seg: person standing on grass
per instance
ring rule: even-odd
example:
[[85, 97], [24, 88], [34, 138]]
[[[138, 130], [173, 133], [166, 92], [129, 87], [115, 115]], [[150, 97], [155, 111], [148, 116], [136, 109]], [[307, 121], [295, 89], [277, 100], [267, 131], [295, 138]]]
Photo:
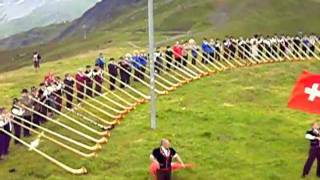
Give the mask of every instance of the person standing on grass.
[[35, 71], [38, 72], [38, 71], [40, 67], [41, 56], [40, 55], [36, 50], [33, 54], [33, 63]]
[[319, 125], [317, 122], [313, 122], [315, 123], [312, 123], [311, 130], [307, 131], [305, 135], [305, 138], [309, 140], [310, 140], [310, 146], [308, 158], [304, 166], [302, 177], [304, 177], [308, 175], [315, 159], [317, 159], [317, 176], [320, 177], [320, 137], [320, 132]]
[[96, 59], [95, 66], [99, 66], [102, 70], [104, 70], [106, 65], [106, 61], [103, 55], [103, 53], [100, 53], [98, 58]]
[[171, 164], [173, 159], [176, 159], [182, 166], [183, 167], [185, 166], [181, 158], [180, 157], [173, 148], [170, 147], [170, 144], [169, 140], [165, 139], [162, 139], [160, 145], [160, 147], [156, 148], [153, 150], [151, 155], [150, 156], [150, 160], [157, 165], [157, 180], [171, 180], [172, 170]]
[[[0, 132], [0, 160], [2, 159], [6, 159], [9, 153], [9, 149], [11, 137], [5, 133], [1, 131]], [[11, 114], [10, 113], [5, 110], [7, 109], [1, 108], [0, 109], [0, 128], [9, 133], [13, 132], [12, 131], [11, 116]]]
[[110, 83], [109, 81], [109, 87], [110, 85], [109, 89], [112, 91], [116, 90], [115, 89], [116, 81], [116, 79], [118, 75], [118, 67], [116, 63], [115, 64], [115, 59], [113, 58], [111, 58], [109, 63], [108, 66], [108, 73], [110, 74], [109, 79]]

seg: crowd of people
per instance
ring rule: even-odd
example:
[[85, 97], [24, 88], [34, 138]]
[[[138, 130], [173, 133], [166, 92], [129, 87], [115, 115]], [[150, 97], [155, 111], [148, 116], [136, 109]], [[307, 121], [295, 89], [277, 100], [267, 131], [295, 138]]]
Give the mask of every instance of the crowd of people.
[[[105, 87], [103, 84], [107, 82], [109, 90], [114, 91], [120, 88], [124, 88], [132, 83], [132, 81], [144, 81], [147, 67], [149, 63], [149, 55], [143, 51], [134, 51], [132, 55], [128, 54], [118, 59], [110, 58], [108, 62], [102, 53], [98, 57], [93, 65], [88, 65], [84, 68], [79, 69], [74, 75], [70, 73], [65, 74], [64, 78], [57, 76], [52, 73], [48, 73], [38, 87], [32, 87], [29, 89], [23, 89], [19, 98], [13, 99], [11, 112], [0, 107], [0, 127], [7, 132], [12, 133], [18, 138], [31, 136], [28, 128], [21, 127], [20, 123], [30, 128], [38, 128], [28, 123], [22, 122], [20, 118], [33, 123], [39, 126], [47, 121], [47, 117], [54, 117], [56, 113], [52, 109], [61, 112], [63, 107], [72, 111], [74, 104], [81, 103], [84, 99], [102, 95]], [[319, 36], [314, 34], [306, 35], [299, 34], [295, 36], [278, 35], [268, 36], [256, 35], [250, 38], [242, 38], [226, 37], [224, 40], [203, 38], [202, 44], [199, 45], [193, 40], [177, 42], [172, 46], [167, 46], [165, 49], [157, 48], [155, 54], [155, 73], [160, 74], [164, 71], [169, 71], [200, 63], [206, 64], [217, 61], [230, 60], [237, 58], [245, 60], [252, 57], [261, 58], [262, 53], [268, 57], [273, 55], [282, 57], [290, 51], [294, 54], [300, 53], [304, 55], [314, 56], [316, 52], [316, 44], [319, 40]], [[4, 158], [8, 155], [10, 142], [10, 136], [0, 130], [0, 158]], [[41, 57], [37, 51], [33, 56], [34, 64], [37, 71], [39, 68]], [[19, 145], [20, 141], [15, 141], [15, 144]]]

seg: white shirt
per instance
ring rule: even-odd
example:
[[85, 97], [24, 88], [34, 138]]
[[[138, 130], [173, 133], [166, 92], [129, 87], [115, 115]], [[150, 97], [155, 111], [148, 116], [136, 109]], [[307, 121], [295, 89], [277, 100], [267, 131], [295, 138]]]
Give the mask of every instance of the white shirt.
[[[306, 134], [305, 137], [306, 139], [311, 140], [315, 140], [316, 138], [316, 137], [310, 134]], [[318, 135], [319, 133], [319, 131], [317, 129], [313, 129], [313, 131], [317, 133]]]

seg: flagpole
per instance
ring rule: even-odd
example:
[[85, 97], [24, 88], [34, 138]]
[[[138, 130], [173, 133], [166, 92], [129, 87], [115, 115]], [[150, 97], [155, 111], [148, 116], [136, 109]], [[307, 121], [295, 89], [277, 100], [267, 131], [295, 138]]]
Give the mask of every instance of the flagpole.
[[153, 0], [148, 0], [148, 20], [149, 40], [149, 47], [150, 73], [150, 98], [151, 96], [150, 103], [150, 115], [151, 127], [152, 129], [156, 129], [156, 101], [155, 84], [154, 65], [155, 60], [154, 57], [154, 19], [153, 21], [154, 15], [153, 13], [154, 9], [154, 4]]

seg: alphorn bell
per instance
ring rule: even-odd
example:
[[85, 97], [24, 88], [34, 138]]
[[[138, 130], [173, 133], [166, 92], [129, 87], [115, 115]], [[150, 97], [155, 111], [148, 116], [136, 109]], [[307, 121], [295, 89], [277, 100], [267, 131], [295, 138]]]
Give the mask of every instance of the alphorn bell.
[[[55, 139], [46, 135], [47, 134], [43, 134], [41, 137], [45, 138], [54, 143], [82, 157], [89, 158], [96, 157], [96, 152], [92, 152], [88, 154], [88, 153], [81, 152], [81, 151], [63, 143], [62, 142]], [[26, 125], [19, 122], [13, 119], [11, 121], [20, 126], [31, 131], [32, 132], [37, 134], [40, 135], [41, 133], [35, 130], [34, 129], [27, 126]], [[39, 126], [35, 124], [17, 116], [14, 117], [17, 119], [18, 119], [24, 123], [27, 123], [33, 126], [34, 127], [39, 128]]]
[[[78, 91], [76, 92], [80, 93], [87, 98], [99, 104], [112, 111], [116, 113], [123, 114], [127, 113], [128, 110], [125, 110], [121, 111], [110, 106], [98, 100], [93, 97], [90, 96], [85, 93]], [[87, 89], [88, 89], [93, 92], [95, 92], [95, 90], [86, 86], [86, 85], [80, 82], [75, 79], [73, 80], [78, 84], [79, 84]], [[120, 106], [119, 103], [115, 103], [115, 101], [112, 100], [104, 96], [100, 93], [99, 92], [100, 97], [101, 97], [109, 101], [110, 102]], [[66, 85], [66, 86], [71, 88], [70, 86]], [[97, 91], [96, 93], [98, 93]]]
[[61, 107], [63, 108], [70, 112], [76, 114], [74, 115], [80, 116], [80, 117], [85, 119], [88, 122], [100, 128], [105, 130], [109, 128], [104, 126], [105, 125], [100, 124], [83, 114], [75, 110], [78, 109], [82, 110], [87, 113], [91, 116], [93, 117], [98, 121], [103, 121], [101, 122], [105, 121], [100, 117], [82, 107], [81, 106], [70, 101], [64, 97], [55, 93], [54, 92], [55, 96], [58, 96], [67, 102], [71, 104], [74, 108], [74, 110], [72, 110], [63, 106]]
[[82, 123], [66, 114], [63, 113], [57, 110], [56, 109], [49, 106], [44, 103], [43, 103], [36, 99], [35, 98], [31, 98], [33, 101], [39, 104], [40, 104], [45, 107], [62, 116], [76, 124], [87, 130], [100, 136], [109, 136], [109, 132], [107, 131], [100, 132]]
[[59, 167], [70, 173], [77, 175], [86, 174], [87, 172], [86, 168], [84, 167], [82, 167], [78, 169], [72, 168], [59, 161], [52, 157], [41, 151], [36, 148], [32, 147], [31, 145], [24, 141], [19, 138], [18, 138], [10, 133], [9, 133], [5, 130], [0, 128], [0, 132], [1, 131], [9, 136], [15, 140], [19, 142], [25, 146], [31, 149], [35, 152], [41, 156], [45, 158], [51, 162], [55, 164]]
[[[62, 89], [64, 93], [68, 94], [68, 95], [72, 96], [78, 100], [78, 101], [83, 103], [91, 107], [92, 108], [96, 109], [96, 108], [98, 108], [85, 100], [81, 99], [75, 95], [70, 93], [67, 91], [63, 89]], [[119, 118], [115, 120], [110, 122], [111, 121], [107, 121], [99, 117], [98, 119], [102, 122], [104, 122], [104, 123], [109, 125], [113, 125], [117, 124], [119, 119], [121, 118], [119, 116]], [[89, 114], [93, 116], [94, 116], [93, 113], [87, 110], [83, 110], [85, 111]], [[99, 109], [96, 110], [99, 110], [101, 113], [101, 111], [105, 112], [99, 108]], [[80, 107], [80, 104], [78, 104], [77, 107]], [[85, 108], [80, 108], [83, 109]]]
[[[21, 105], [23, 109], [25, 109], [42, 117], [45, 118], [50, 121], [68, 130], [93, 142], [101, 144], [102, 143], [106, 143], [108, 141], [106, 137], [102, 137], [101, 139], [97, 139], [93, 137], [83, 133], [73, 128], [58, 121], [44, 115], [30, 108], [23, 105]], [[17, 106], [15, 106], [19, 108], [21, 107]]]
[[[97, 110], [107, 116], [114, 119], [120, 119], [122, 118], [121, 114], [117, 115], [112, 114], [98, 107], [87, 101], [86, 102], [84, 99], [79, 102], [82, 102], [88, 105], [96, 110]], [[97, 100], [92, 97], [89, 96], [83, 92], [77, 90], [76, 92], [82, 95], [88, 99], [89, 100], [91, 100], [100, 104], [101, 102]], [[108, 106], [105, 107], [110, 107], [107, 109], [115, 109]], [[66, 85], [64, 86], [72, 88], [70, 86]]]

